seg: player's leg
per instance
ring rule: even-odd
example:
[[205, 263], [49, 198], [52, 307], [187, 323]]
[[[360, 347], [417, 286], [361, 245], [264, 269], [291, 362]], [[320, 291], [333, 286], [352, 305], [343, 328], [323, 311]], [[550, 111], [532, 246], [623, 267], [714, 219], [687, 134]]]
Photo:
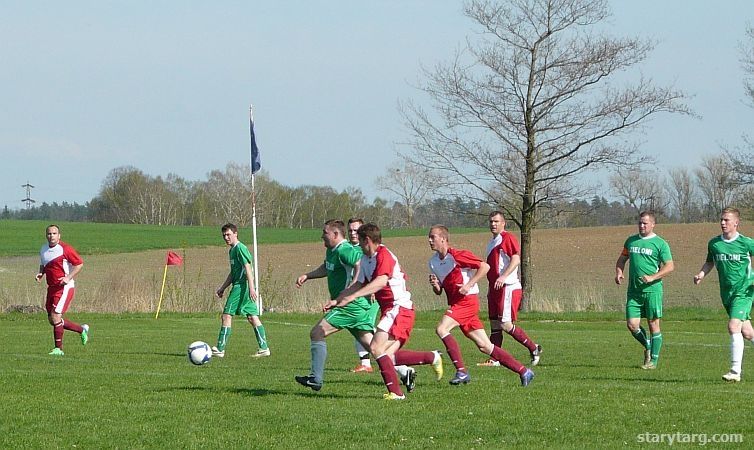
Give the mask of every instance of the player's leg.
[[371, 373], [373, 370], [371, 366], [371, 362], [370, 355], [369, 351], [360, 343], [358, 339], [354, 339], [354, 345], [356, 353], [359, 359], [359, 364], [354, 368], [350, 371], [357, 373]]
[[52, 325], [53, 329], [54, 349], [48, 354], [58, 356], [63, 356], [63, 340], [64, 328], [62, 315], [54, 312], [48, 313], [48, 322]]
[[523, 386], [528, 386], [534, 377], [534, 373], [517, 360], [509, 353], [500, 347], [493, 344], [491, 342], [482, 329], [467, 330], [466, 334], [477, 346], [479, 350], [499, 362], [501, 365], [518, 374]]
[[639, 295], [629, 295], [627, 297], [625, 315], [626, 313], [626, 324], [628, 329], [631, 334], [642, 346], [644, 350], [644, 358], [642, 366], [647, 365], [651, 362], [651, 343], [648, 335], [646, 331], [641, 325], [641, 319], [644, 308], [643, 307], [644, 303], [643, 298]]
[[504, 286], [502, 323], [504, 331], [518, 342], [529, 350], [533, 366], [539, 362], [539, 355], [541, 352], [541, 347], [531, 340], [525, 331], [515, 323], [517, 319], [517, 313], [520, 307], [522, 296], [522, 289], [517, 285], [513, 286]]
[[663, 342], [663, 338], [660, 326], [660, 318], [656, 318], [652, 319], [648, 319], [648, 326], [651, 334], [650, 345], [650, 362], [641, 367], [645, 369], [655, 369], [657, 366]]
[[326, 337], [340, 330], [332, 325], [323, 317], [318, 323], [313, 326], [310, 332], [310, 341], [311, 363], [310, 374], [307, 376], [295, 376], [296, 381], [305, 386], [319, 391], [324, 381], [324, 372], [327, 355]]
[[453, 329], [459, 326], [459, 323], [453, 318], [446, 314], [442, 316], [442, 317], [436, 328], [436, 334], [442, 341], [446, 349], [448, 355], [455, 367], [457, 372], [467, 373], [468, 372], [463, 361], [462, 355], [458, 343], [451, 333]]
[[442, 359], [438, 351], [416, 351], [403, 349], [402, 347], [408, 340], [414, 325], [415, 315], [414, 311], [400, 307], [397, 310], [387, 313], [379, 323], [377, 328], [383, 330], [387, 330], [391, 338], [401, 343], [395, 350], [394, 363], [398, 366], [403, 365], [407, 366], [431, 364], [436, 375], [438, 382], [442, 377], [443, 372], [442, 363]]
[[387, 331], [383, 330], [378, 327], [370, 344], [370, 349], [375, 358], [380, 369], [380, 372], [388, 392], [383, 396], [387, 399], [404, 399], [405, 397], [400, 387], [400, 384], [394, 368], [393, 355], [400, 347], [400, 343], [392, 338]]
[[[489, 340], [498, 347], [502, 347], [504, 337], [502, 317], [504, 298], [504, 289], [497, 290], [490, 286], [487, 297], [488, 305], [488, 316], [490, 323], [490, 331]], [[490, 358], [485, 361], [477, 364], [477, 366], [499, 366], [499, 362], [492, 358]]]
[[246, 316], [248, 321], [253, 327], [255, 336], [259, 349], [256, 353], [251, 356], [255, 357], [263, 357], [270, 356], [270, 350], [268, 344], [266, 332], [265, 328], [259, 318], [259, 311], [256, 302], [252, 301], [248, 293], [248, 289], [244, 286], [242, 289], [242, 298], [241, 302], [240, 313]]
[[64, 289], [48, 289], [46, 306], [48, 313], [48, 322], [52, 325], [53, 329], [54, 349], [48, 354], [56, 356], [64, 356], [63, 349], [64, 323], [63, 314], [66, 309], [66, 302], [69, 300], [68, 295], [71, 289], [62, 288]]
[[722, 377], [727, 381], [740, 381], [743, 354], [744, 352], [744, 344], [742, 332], [743, 325], [743, 321], [738, 318], [730, 317], [728, 324], [728, 330], [731, 340], [730, 346], [731, 362], [731, 368], [729, 372]]
[[217, 345], [212, 347], [213, 356], [224, 357], [225, 348], [227, 344], [232, 333], [232, 315], [224, 312], [221, 316], [221, 324], [220, 329], [218, 334]]

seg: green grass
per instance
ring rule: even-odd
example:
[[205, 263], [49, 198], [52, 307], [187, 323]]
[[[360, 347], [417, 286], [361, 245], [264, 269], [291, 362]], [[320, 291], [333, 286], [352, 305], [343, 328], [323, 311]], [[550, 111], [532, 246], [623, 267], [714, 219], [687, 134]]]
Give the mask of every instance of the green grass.
[[[219, 226], [190, 227], [186, 226], [166, 226], [70, 222], [56, 222], [61, 228], [61, 236], [63, 240], [72, 244], [83, 255], [99, 254], [128, 253], [157, 249], [171, 249], [223, 245]], [[45, 229], [49, 222], [33, 220], [0, 220], [0, 256], [24, 256], [37, 254], [41, 246], [45, 241]], [[259, 228], [257, 232], [258, 245], [316, 242], [320, 240], [321, 229], [293, 229]], [[384, 231], [385, 237], [422, 236], [428, 232], [424, 229], [397, 229]], [[252, 234], [250, 226], [239, 230], [239, 238], [248, 244], [252, 243]], [[454, 233], [480, 232], [480, 229], [454, 229]]]
[[[309, 362], [308, 330], [318, 316], [299, 314], [267, 314], [263, 316], [273, 355], [256, 361], [248, 356], [257, 349], [250, 326], [237, 318], [225, 358], [197, 368], [186, 361], [185, 346], [198, 338], [214, 344], [218, 328], [217, 316], [166, 314], [156, 321], [145, 315], [70, 315], [71, 319], [92, 324], [92, 341], [82, 348], [76, 335], [66, 334], [65, 358], [48, 357], [52, 335], [44, 315], [0, 315], [0, 340], [7, 345], [0, 367], [3, 384], [0, 442], [1, 448], [197, 448], [394, 448], [611, 447], [636, 446], [639, 433], [743, 433], [745, 444], [754, 439], [750, 400], [754, 358], [748, 344], [744, 361], [744, 382], [725, 385], [719, 378], [728, 368], [728, 342], [723, 314], [716, 310], [668, 310], [662, 327], [665, 341], [659, 370], [645, 372], [638, 368], [642, 352], [621, 321], [602, 314], [527, 317], [520, 325], [545, 347], [531, 387], [521, 388], [517, 376], [504, 369], [475, 367], [484, 356], [456, 332], [474, 381], [460, 388], [447, 385], [452, 369], [446, 358], [446, 378], [440, 383], [433, 381], [430, 367], [420, 367], [417, 390], [402, 402], [383, 402], [381, 376], [348, 373], [355, 362], [352, 339], [343, 332], [328, 339], [329, 355], [324, 389], [316, 393], [296, 385], [292, 376], [307, 373]], [[408, 349], [434, 349], [442, 345], [432, 331], [441, 311], [420, 313]], [[529, 354], [508, 337], [504, 346], [524, 362]]]

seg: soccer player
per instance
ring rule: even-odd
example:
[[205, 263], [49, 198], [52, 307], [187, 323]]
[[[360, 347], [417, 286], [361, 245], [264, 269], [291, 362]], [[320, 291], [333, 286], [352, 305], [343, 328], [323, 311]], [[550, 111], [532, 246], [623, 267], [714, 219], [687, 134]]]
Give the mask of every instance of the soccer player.
[[449, 230], [443, 225], [435, 225], [429, 231], [428, 239], [431, 250], [435, 252], [429, 261], [430, 276], [429, 280], [434, 293], [439, 296], [445, 290], [449, 307], [436, 327], [436, 332], [445, 345], [449, 356], [456, 368], [456, 373], [449, 383], [453, 385], [470, 383], [471, 378], [464, 364], [459, 346], [451, 332], [455, 327], [460, 327], [465, 336], [475, 343], [480, 351], [511, 370], [518, 373], [523, 386], [528, 386], [535, 374], [502, 348], [491, 343], [478, 316], [479, 306], [477, 282], [487, 274], [489, 266], [470, 251], [452, 248], [449, 241]]
[[401, 389], [395, 370], [395, 365], [407, 365], [432, 364], [438, 382], [443, 376], [442, 360], [439, 351], [410, 351], [401, 349], [409, 339], [415, 318], [411, 296], [407, 289], [405, 276], [396, 256], [382, 244], [381, 230], [377, 225], [369, 223], [358, 228], [359, 243], [364, 254], [360, 262], [360, 268], [356, 282], [339, 294], [337, 298], [325, 306], [326, 310], [347, 305], [360, 297], [364, 297], [374, 294], [379, 305], [381, 314], [370, 347], [371, 352], [375, 357], [388, 392], [383, 395], [386, 400], [404, 400], [405, 396]]
[[[366, 347], [360, 343], [358, 338], [354, 338], [355, 349], [360, 363], [350, 371], [356, 373], [372, 373], [373, 369], [371, 365], [370, 353]], [[348, 239], [351, 244], [360, 250], [357, 230], [364, 223], [362, 219], [353, 217], [348, 220], [347, 227]], [[372, 303], [374, 309], [375, 317], [379, 308], [376, 302]], [[358, 272], [358, 263], [355, 267], [354, 275], [354, 279]]]
[[752, 297], [754, 293], [752, 269], [752, 255], [754, 255], [754, 240], [739, 233], [740, 213], [736, 208], [728, 207], [722, 210], [720, 221], [722, 234], [711, 239], [708, 243], [706, 260], [698, 274], [694, 276], [694, 283], [698, 286], [713, 267], [717, 268], [722, 303], [729, 317], [728, 330], [730, 336], [731, 370], [722, 376], [723, 380], [730, 382], [737, 382], [741, 380], [741, 372], [744, 347], [744, 338], [754, 342], [754, 329], [751, 324], [750, 312], [752, 307]]
[[[628, 237], [617, 260], [615, 270], [615, 283], [621, 285], [624, 279], [625, 262], [629, 262], [629, 270], [626, 309], [626, 318], [627, 328], [644, 349], [644, 361], [641, 369], [656, 369], [663, 341], [660, 326], [660, 320], [662, 316], [663, 278], [675, 270], [669, 244], [653, 232], [656, 223], [655, 214], [650, 211], [644, 211], [639, 214], [638, 234]], [[641, 318], [646, 318], [651, 335], [651, 339], [641, 324]]]
[[265, 357], [270, 355], [265, 329], [259, 318], [259, 312], [256, 304], [257, 294], [254, 287], [254, 281], [252, 269], [252, 257], [247, 247], [238, 238], [236, 225], [228, 223], [221, 227], [224, 242], [230, 247], [229, 252], [230, 271], [224, 282], [216, 291], [216, 297], [222, 298], [227, 287], [231, 286], [230, 292], [226, 300], [221, 318], [221, 325], [217, 345], [212, 347], [213, 356], [224, 357], [226, 345], [231, 334], [232, 320], [233, 315], [244, 315], [253, 327], [259, 348], [253, 357]]
[[[529, 350], [531, 359], [531, 366], [535, 366], [539, 363], [542, 347], [531, 340], [524, 330], [515, 323], [520, 305], [522, 294], [522, 288], [518, 274], [518, 268], [520, 264], [520, 245], [513, 234], [505, 231], [505, 221], [503, 213], [499, 211], [494, 211], [489, 214], [489, 228], [493, 236], [487, 246], [486, 261], [490, 268], [487, 275], [489, 285], [487, 297], [488, 303], [488, 313], [491, 329], [490, 340], [495, 346], [502, 347], [504, 331]], [[485, 362], [477, 364], [481, 366], [498, 366], [500, 362], [491, 358]]]
[[86, 345], [89, 339], [88, 334], [89, 328], [88, 324], [80, 325], [63, 317], [72, 302], [75, 292], [75, 283], [74, 279], [83, 267], [83, 260], [74, 248], [60, 240], [60, 229], [58, 225], [51, 224], [46, 229], [47, 244], [42, 245], [40, 252], [40, 266], [35, 278], [38, 283], [45, 276], [47, 285], [46, 308], [49, 322], [53, 328], [54, 347], [48, 355], [59, 356], [64, 356], [63, 347], [63, 338], [65, 329], [80, 334], [82, 345]]
[[[316, 391], [321, 389], [324, 379], [324, 370], [327, 353], [325, 338], [343, 329], [348, 330], [357, 341], [368, 347], [372, 339], [377, 310], [376, 304], [366, 297], [359, 297], [342, 307], [331, 308], [325, 315], [310, 331], [311, 369], [309, 376], [296, 376], [295, 381]], [[322, 239], [327, 250], [324, 262], [315, 269], [298, 277], [295, 284], [300, 288], [307, 280], [327, 277], [330, 300], [335, 299], [344, 289], [352, 284], [355, 266], [357, 266], [363, 254], [360, 247], [354, 247], [345, 237], [345, 224], [339, 220], [328, 220], [324, 225], [322, 232]], [[366, 358], [369, 362], [369, 353]]]

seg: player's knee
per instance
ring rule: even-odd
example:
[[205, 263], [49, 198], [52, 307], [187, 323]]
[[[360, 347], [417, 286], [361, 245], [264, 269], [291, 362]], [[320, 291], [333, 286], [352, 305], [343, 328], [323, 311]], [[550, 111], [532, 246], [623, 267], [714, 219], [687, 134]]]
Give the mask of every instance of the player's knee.
[[514, 328], [514, 324], [511, 322], [502, 322], [500, 328], [507, 333], [510, 333]]
[[313, 341], [320, 341], [325, 339], [325, 332], [323, 328], [318, 324], [313, 327], [310, 332], [310, 339]]

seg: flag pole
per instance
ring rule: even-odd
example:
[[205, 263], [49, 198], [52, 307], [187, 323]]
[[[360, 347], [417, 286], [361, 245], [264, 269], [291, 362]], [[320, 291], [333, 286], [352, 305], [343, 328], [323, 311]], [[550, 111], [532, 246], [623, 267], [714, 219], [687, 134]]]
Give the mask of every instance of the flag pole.
[[252, 152], [250, 168], [251, 172], [251, 186], [252, 208], [252, 225], [253, 247], [253, 258], [254, 262], [253, 266], [254, 276], [254, 287], [257, 294], [257, 306], [260, 316], [263, 314], [263, 308], [262, 297], [259, 288], [259, 267], [257, 245], [257, 233], [256, 206], [255, 183], [255, 177], [253, 147], [255, 147], [253, 127], [253, 109], [251, 103], [249, 109], [250, 131], [250, 137], [252, 141]]
[[159, 315], [161, 306], [161, 304], [163, 297], [164, 289], [166, 281], [166, 276], [168, 268], [168, 264], [166, 263], [165, 265], [164, 272], [160, 294], [159, 300], [156, 312], [155, 319], [157, 319]]

